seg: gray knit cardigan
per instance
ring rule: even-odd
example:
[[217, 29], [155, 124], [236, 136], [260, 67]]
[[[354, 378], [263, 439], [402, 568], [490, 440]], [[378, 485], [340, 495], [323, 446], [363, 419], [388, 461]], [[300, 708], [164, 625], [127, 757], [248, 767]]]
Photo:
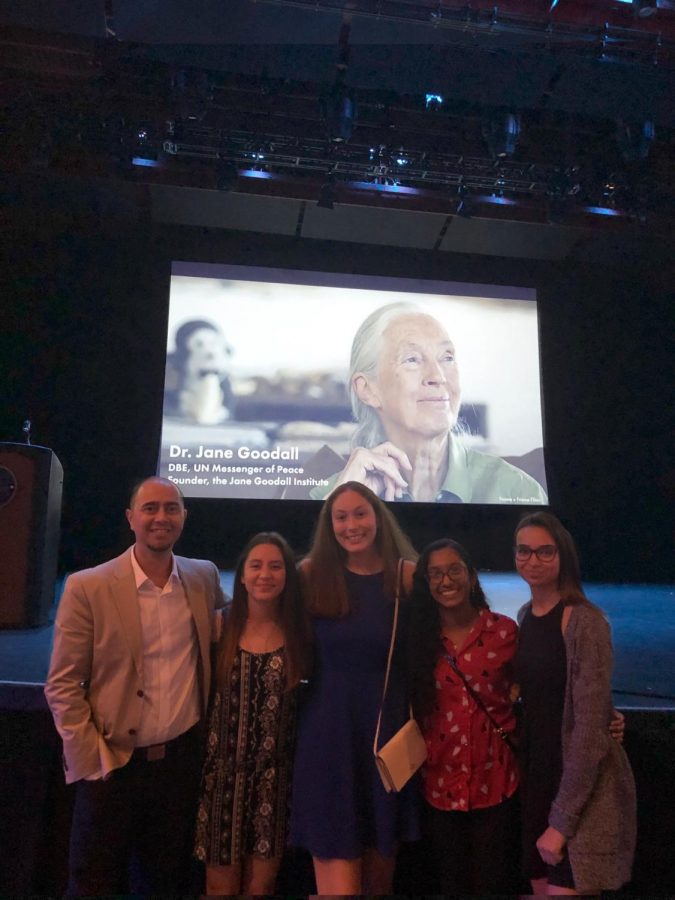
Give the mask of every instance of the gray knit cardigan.
[[[601, 610], [589, 601], [572, 606], [564, 637], [567, 661], [567, 672], [562, 727], [563, 770], [558, 791], [549, 814], [549, 824], [565, 836], [576, 889], [582, 891], [616, 890], [630, 880], [636, 837], [636, 798], [633, 774], [623, 747], [610, 737], [608, 727], [612, 714], [611, 682], [613, 655], [609, 623]], [[520, 623], [530, 604], [525, 604], [517, 617]]]

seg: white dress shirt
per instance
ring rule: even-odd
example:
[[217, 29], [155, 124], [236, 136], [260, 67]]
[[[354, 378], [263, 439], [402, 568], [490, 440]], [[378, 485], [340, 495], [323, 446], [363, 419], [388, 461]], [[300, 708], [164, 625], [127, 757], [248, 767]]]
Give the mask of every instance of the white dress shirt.
[[199, 687], [197, 673], [198, 650], [192, 615], [178, 571], [175, 559], [172, 555], [172, 572], [163, 588], [157, 587], [142, 570], [131, 548], [131, 561], [136, 584], [143, 640], [143, 714], [136, 738], [136, 746], [140, 747], [165, 742], [177, 737], [194, 725], [200, 719]]

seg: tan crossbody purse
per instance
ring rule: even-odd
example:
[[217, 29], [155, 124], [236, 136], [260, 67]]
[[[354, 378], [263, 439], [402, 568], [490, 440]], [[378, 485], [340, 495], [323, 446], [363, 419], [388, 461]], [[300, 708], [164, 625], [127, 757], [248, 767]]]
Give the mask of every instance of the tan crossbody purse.
[[378, 750], [379, 738], [384, 705], [386, 697], [392, 660], [396, 639], [403, 565], [403, 560], [399, 559], [393, 624], [382, 698], [373, 745], [373, 751], [376, 765], [384, 786], [387, 792], [399, 792], [425, 761], [427, 755], [425, 741], [410, 708], [408, 720], [385, 745]]

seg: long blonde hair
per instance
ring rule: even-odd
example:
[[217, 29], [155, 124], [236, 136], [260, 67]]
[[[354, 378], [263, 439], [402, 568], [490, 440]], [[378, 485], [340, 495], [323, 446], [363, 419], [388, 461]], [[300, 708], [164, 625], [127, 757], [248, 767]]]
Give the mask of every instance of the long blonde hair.
[[280, 550], [285, 565], [285, 585], [280, 597], [280, 623], [284, 638], [286, 673], [286, 690], [290, 690], [308, 675], [311, 665], [311, 639], [309, 622], [300, 591], [300, 583], [292, 550], [284, 538], [276, 532], [261, 532], [251, 538], [240, 555], [235, 572], [232, 602], [226, 614], [218, 646], [216, 669], [217, 685], [222, 689], [229, 681], [240, 638], [245, 626], [248, 614], [248, 596], [242, 580], [244, 566], [252, 550], [262, 544], [272, 544]]
[[343, 484], [334, 490], [324, 502], [317, 523], [310, 552], [301, 568], [309, 613], [313, 615], [336, 619], [350, 613], [350, 603], [344, 571], [347, 553], [336, 540], [332, 520], [332, 510], [335, 500], [346, 491], [354, 491], [363, 497], [373, 509], [376, 519], [375, 546], [383, 564], [385, 594], [393, 599], [395, 594], [398, 563], [399, 558], [415, 561], [417, 555], [409, 539], [401, 529], [392, 513], [377, 495], [360, 482], [351, 481]]

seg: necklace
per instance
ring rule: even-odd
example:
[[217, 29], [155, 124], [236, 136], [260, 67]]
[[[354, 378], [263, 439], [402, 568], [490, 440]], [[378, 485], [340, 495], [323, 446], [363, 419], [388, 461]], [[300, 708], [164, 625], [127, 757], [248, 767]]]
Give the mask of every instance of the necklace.
[[448, 624], [447, 622], [442, 624], [441, 633], [444, 639], [453, 645], [457, 650], [461, 647], [472, 630], [480, 614], [476, 611], [471, 617], [470, 621], [460, 625]]
[[282, 630], [277, 622], [273, 622], [263, 629], [260, 625], [253, 625], [248, 621], [240, 640], [240, 646], [245, 650], [255, 653], [265, 653], [279, 648], [284, 643]]
[[457, 649], [461, 647], [465, 640], [471, 630], [472, 626], [460, 631], [454, 631], [450, 633], [444, 630], [442, 634], [444, 639]]

